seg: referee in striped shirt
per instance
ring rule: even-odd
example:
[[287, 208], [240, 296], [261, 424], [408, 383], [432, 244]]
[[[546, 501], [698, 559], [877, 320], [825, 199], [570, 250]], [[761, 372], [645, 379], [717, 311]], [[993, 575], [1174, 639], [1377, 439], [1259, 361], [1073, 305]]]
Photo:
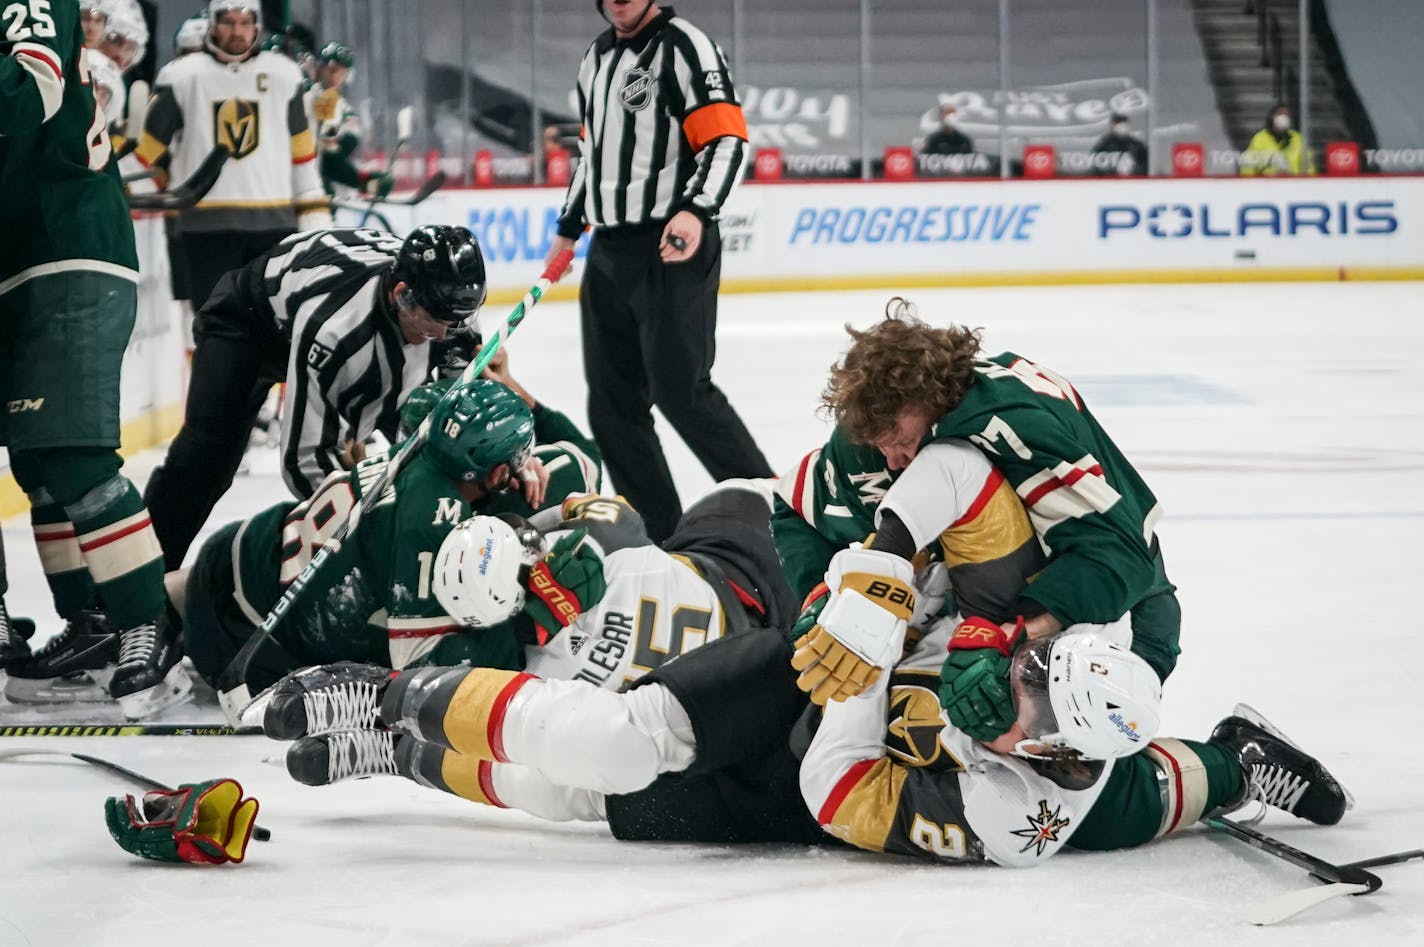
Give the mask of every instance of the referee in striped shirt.
[[577, 85], [582, 124], [579, 163], [571, 182], [549, 258], [572, 246], [586, 226], [594, 231], [584, 273], [580, 302], [589, 421], [615, 487], [640, 512], [654, 541], [666, 540], [682, 514], [680, 501], [654, 428], [651, 407], [656, 405], [714, 479], [773, 476], [773, 471], [737, 413], [711, 379], [721, 252], [718, 216], [746, 161], [746, 124], [721, 50], [697, 27], [652, 0], [594, 0], [611, 27], [594, 40], [580, 63]]
[[296, 497], [309, 498], [329, 473], [352, 466], [355, 451], [376, 429], [394, 435], [400, 403], [460, 346], [470, 358], [478, 338], [473, 332], [451, 334], [472, 322], [486, 295], [486, 272], [479, 243], [465, 227], [421, 226], [404, 239], [374, 230], [316, 230], [289, 236], [264, 255], [222, 277], [194, 321], [195, 347], [184, 421], [161, 466], [152, 471], [144, 496], [169, 572], [180, 567], [192, 541], [232, 481], [247, 445], [253, 421], [272, 383], [285, 382], [280, 450], [283, 479]]

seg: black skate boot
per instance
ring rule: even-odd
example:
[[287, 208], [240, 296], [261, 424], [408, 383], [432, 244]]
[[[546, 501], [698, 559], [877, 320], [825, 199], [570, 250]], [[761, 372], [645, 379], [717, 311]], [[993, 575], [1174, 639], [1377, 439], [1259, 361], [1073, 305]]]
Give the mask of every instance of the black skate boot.
[[286, 763], [289, 774], [297, 781], [312, 786], [328, 785], [349, 778], [359, 778], [385, 774], [411, 776], [413, 755], [421, 741], [407, 735], [389, 731], [368, 729], [336, 731], [299, 739], [287, 750]]
[[34, 653], [11, 664], [6, 669], [5, 698], [20, 703], [108, 702], [109, 698], [105, 688], [119, 654], [119, 637], [104, 614], [97, 610], [84, 610], [71, 617], [63, 630]]
[[118, 702], [125, 717], [131, 720], [145, 719], [186, 698], [192, 689], [192, 680], [181, 666], [182, 651], [176, 626], [166, 614], [155, 622], [142, 624], [120, 632], [120, 649], [117, 666], [109, 683], [109, 693]]
[[377, 666], [348, 661], [307, 668], [290, 673], [274, 686], [263, 716], [264, 733], [273, 739], [288, 740], [338, 731], [385, 729], [379, 710], [386, 687], [394, 672]]
[[34, 631], [34, 625], [31, 620], [24, 618], [12, 618], [7, 612], [4, 601], [0, 598], [0, 672], [4, 672], [9, 666], [30, 656], [31, 652], [28, 642]]
[[[1353, 799], [1318, 760], [1306, 753], [1254, 709], [1244, 704], [1237, 704], [1232, 715], [1214, 727], [1210, 740], [1233, 750], [1241, 762], [1246, 783], [1239, 797], [1222, 806], [1219, 814], [1234, 811], [1253, 799], [1320, 825], [1335, 825], [1353, 805]], [[1258, 821], [1263, 813], [1250, 821]]]

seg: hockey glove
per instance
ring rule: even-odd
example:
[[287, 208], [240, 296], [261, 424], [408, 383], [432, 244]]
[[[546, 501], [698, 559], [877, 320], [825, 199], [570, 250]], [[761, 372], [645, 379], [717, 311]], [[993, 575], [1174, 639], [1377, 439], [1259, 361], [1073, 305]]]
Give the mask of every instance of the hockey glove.
[[915, 597], [910, 585], [914, 569], [908, 561], [896, 555], [853, 547], [835, 554], [825, 578], [826, 588], [833, 588], [809, 632], [797, 639], [791, 666], [800, 673], [796, 684], [818, 705], [855, 697], [875, 685], [884, 670], [892, 667], [901, 656], [908, 620], [914, 609]]
[[184, 784], [171, 791], [155, 791], [144, 794], [141, 803], [132, 796], [108, 798], [105, 803], [106, 822], [111, 835], [122, 848], [131, 853], [150, 860], [204, 864], [241, 863], [250, 840], [259, 806], [255, 798], [243, 798], [243, 788], [233, 779], [214, 779], [195, 784]]
[[374, 200], [384, 200], [392, 190], [395, 180], [392, 174], [378, 172], [365, 176], [362, 182], [362, 192]]
[[940, 702], [953, 725], [975, 740], [991, 742], [1009, 730], [1018, 718], [1012, 702], [1009, 677], [1013, 651], [1024, 638], [1024, 622], [1020, 616], [1013, 632], [1006, 632], [1001, 626], [981, 617], [966, 617], [957, 627], [948, 645], [949, 654], [941, 668]]
[[523, 611], [532, 619], [541, 646], [561, 630], [576, 621], [582, 612], [597, 605], [607, 590], [601, 555], [592, 543], [587, 541], [587, 529], [579, 528], [560, 538], [545, 557], [531, 568]]
[[803, 603], [801, 611], [791, 629], [790, 638], [793, 643], [805, 636], [819, 623], [819, 618], [829, 599], [829, 590], [824, 581], [819, 583], [812, 589]]

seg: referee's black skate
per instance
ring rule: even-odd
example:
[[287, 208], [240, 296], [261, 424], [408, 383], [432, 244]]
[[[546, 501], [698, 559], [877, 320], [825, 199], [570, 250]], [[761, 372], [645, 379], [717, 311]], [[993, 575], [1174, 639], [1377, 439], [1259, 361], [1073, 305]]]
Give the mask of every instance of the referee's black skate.
[[1305, 752], [1257, 711], [1245, 704], [1237, 704], [1233, 714], [1216, 725], [1210, 739], [1234, 751], [1243, 766], [1244, 784], [1239, 796], [1222, 807], [1222, 812], [1234, 811], [1253, 799], [1320, 825], [1335, 825], [1353, 805], [1354, 799], [1335, 779], [1319, 761]]
[[181, 666], [182, 651], [177, 626], [166, 614], [155, 621], [120, 631], [120, 648], [116, 668], [109, 682], [109, 694], [118, 702], [125, 717], [131, 720], [145, 719], [186, 698], [192, 689], [192, 680]]
[[119, 636], [101, 611], [85, 609], [71, 617], [62, 631], [29, 656], [18, 660], [6, 667], [5, 697], [14, 703], [36, 703], [107, 702], [110, 698], [105, 689], [119, 655]]
[[34, 624], [30, 619], [9, 617], [4, 601], [0, 598], [0, 672], [4, 671], [11, 665], [30, 656], [31, 652], [28, 642], [34, 631]]
[[312, 786], [328, 785], [349, 778], [361, 778], [377, 775], [397, 775], [412, 776], [414, 755], [421, 745], [421, 741], [409, 735], [390, 731], [365, 729], [336, 731], [299, 739], [290, 746], [285, 757], [289, 774], [297, 781]]
[[393, 672], [378, 666], [346, 661], [327, 665], [311, 667], [290, 673], [275, 685], [264, 711], [263, 726], [265, 734], [273, 739], [290, 740], [337, 731], [385, 728], [379, 712], [382, 698]]

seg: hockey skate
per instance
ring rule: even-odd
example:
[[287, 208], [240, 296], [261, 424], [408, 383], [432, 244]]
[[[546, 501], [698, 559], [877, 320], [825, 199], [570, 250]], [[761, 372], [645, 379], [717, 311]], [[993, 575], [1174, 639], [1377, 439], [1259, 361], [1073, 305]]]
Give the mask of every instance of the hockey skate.
[[0, 674], [11, 665], [30, 656], [31, 652], [28, 642], [34, 631], [34, 624], [30, 619], [14, 618], [8, 615], [3, 599], [0, 599]]
[[119, 637], [103, 613], [96, 610], [84, 610], [70, 619], [63, 630], [33, 654], [12, 663], [6, 668], [5, 697], [12, 702], [35, 704], [108, 702], [109, 696], [105, 689], [119, 655]]
[[[1221, 721], [1213, 730], [1210, 740], [1234, 751], [1241, 763], [1245, 780], [1241, 795], [1223, 806], [1220, 814], [1236, 810], [1253, 800], [1321, 825], [1335, 825], [1353, 805], [1353, 799], [1318, 760], [1308, 754], [1254, 709], [1244, 704], [1237, 704], [1232, 715]], [[1259, 821], [1264, 810], [1247, 824]]]
[[155, 622], [140, 625], [121, 631], [117, 665], [108, 686], [109, 694], [118, 702], [125, 717], [131, 720], [145, 719], [186, 698], [192, 689], [192, 681], [181, 665], [182, 654], [176, 627], [165, 614]]
[[274, 686], [263, 717], [264, 733], [273, 739], [289, 740], [339, 731], [385, 729], [379, 713], [382, 697], [393, 672], [384, 668], [349, 661], [303, 669], [289, 674]]
[[328, 785], [349, 778], [360, 778], [375, 775], [411, 775], [412, 757], [420, 741], [410, 736], [389, 731], [368, 729], [336, 731], [299, 739], [289, 747], [286, 757], [287, 772], [297, 781], [312, 786]]

